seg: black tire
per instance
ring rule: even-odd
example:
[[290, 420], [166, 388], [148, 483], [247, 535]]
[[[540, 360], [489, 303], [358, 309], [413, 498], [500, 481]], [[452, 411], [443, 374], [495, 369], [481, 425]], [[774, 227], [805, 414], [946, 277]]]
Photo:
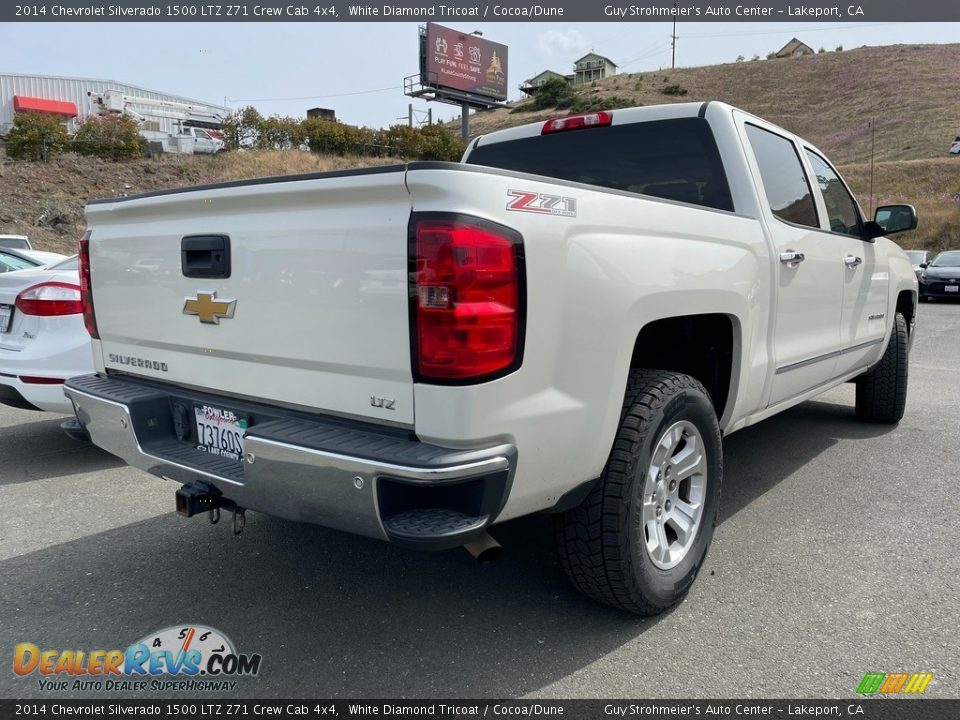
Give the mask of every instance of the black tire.
[[[570, 580], [579, 591], [603, 604], [641, 615], [652, 615], [665, 611], [682, 600], [696, 577], [711, 541], [718, 513], [722, 475], [722, 445], [716, 416], [708, 394], [702, 385], [690, 376], [660, 370], [632, 370], [629, 375], [619, 429], [609, 458], [599, 481], [579, 506], [557, 516], [555, 520], [555, 535], [562, 567]], [[682, 559], [673, 568], [663, 569], [655, 565], [646, 547], [646, 533], [642, 519], [644, 486], [655, 448], [665, 432], [679, 421], [686, 421], [694, 426], [702, 439], [706, 468], [701, 517], [692, 542]]]
[[856, 414], [859, 419], [867, 422], [893, 424], [901, 420], [905, 411], [908, 383], [908, 347], [909, 339], [906, 318], [900, 313], [896, 313], [892, 333], [884, 353], [879, 362], [867, 373], [858, 379], [856, 385]]

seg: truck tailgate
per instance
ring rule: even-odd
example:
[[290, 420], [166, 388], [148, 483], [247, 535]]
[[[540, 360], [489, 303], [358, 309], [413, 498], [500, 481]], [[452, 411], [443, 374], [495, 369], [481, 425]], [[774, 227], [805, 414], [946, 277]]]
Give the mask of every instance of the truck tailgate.
[[[408, 224], [411, 206], [403, 165], [336, 174], [241, 183], [93, 203], [87, 206], [93, 295], [101, 344], [103, 368], [182, 385], [318, 411], [412, 425], [414, 419], [408, 312], [407, 264]], [[186, 277], [181, 248], [184, 237], [219, 236], [229, 239], [229, 277]]]

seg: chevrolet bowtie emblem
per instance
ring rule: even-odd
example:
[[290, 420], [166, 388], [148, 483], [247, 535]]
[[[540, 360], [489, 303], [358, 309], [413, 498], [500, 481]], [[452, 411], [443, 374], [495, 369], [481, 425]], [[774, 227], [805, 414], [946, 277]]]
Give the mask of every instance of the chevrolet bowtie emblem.
[[202, 323], [219, 324], [220, 318], [233, 319], [236, 305], [236, 299], [216, 299], [216, 291], [198, 291], [196, 297], [186, 297], [183, 308], [183, 314], [198, 316]]

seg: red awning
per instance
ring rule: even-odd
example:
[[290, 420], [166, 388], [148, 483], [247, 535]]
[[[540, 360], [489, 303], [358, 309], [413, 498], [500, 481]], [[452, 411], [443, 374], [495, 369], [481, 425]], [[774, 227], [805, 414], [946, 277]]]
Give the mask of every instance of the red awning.
[[14, 95], [14, 107], [15, 111], [31, 111], [47, 113], [71, 117], [76, 117], [78, 114], [76, 105], [72, 102], [22, 96]]

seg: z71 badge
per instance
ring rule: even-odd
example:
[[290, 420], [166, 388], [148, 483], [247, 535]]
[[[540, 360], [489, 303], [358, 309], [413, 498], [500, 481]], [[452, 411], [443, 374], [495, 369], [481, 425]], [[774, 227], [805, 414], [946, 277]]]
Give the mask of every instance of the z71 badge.
[[577, 202], [576, 198], [536, 192], [510, 189], [507, 194], [511, 199], [507, 201], [506, 210], [511, 211], [529, 212], [540, 214], [547, 214], [566, 217], [577, 217]]

